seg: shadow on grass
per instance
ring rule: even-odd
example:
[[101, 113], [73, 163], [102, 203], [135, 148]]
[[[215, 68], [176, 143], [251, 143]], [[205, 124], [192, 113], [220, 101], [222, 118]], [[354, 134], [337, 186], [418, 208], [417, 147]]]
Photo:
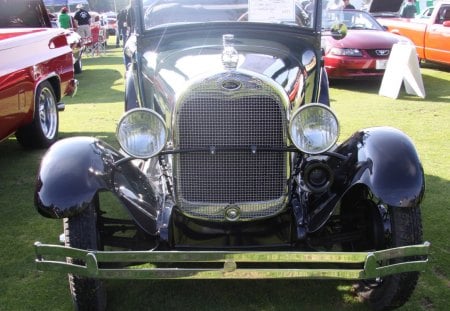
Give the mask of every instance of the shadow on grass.
[[[122, 310], [126, 308], [133, 310], [186, 310], [208, 311], [212, 310], [216, 311], [235, 310], [281, 310], [286, 311], [293, 310], [367, 310], [368, 308], [350, 293], [351, 283], [326, 280], [315, 281], [311, 280], [160, 280], [154, 281], [141, 280], [132, 282], [132, 287], [130, 281], [108, 281], [108, 310]], [[125, 301], [124, 292], [125, 287], [127, 292]]]
[[[450, 96], [450, 89], [448, 85], [450, 82], [450, 76], [446, 73], [450, 71], [443, 70], [439, 72], [435, 70], [432, 72], [422, 70], [422, 78], [426, 95], [425, 99], [427, 102], [450, 103], [448, 99]], [[330, 88], [360, 93], [374, 94], [378, 94], [382, 81], [381, 77], [380, 79], [371, 79], [363, 80], [365, 79], [347, 80], [334, 80], [330, 81]], [[424, 100], [420, 97], [407, 94], [403, 82], [399, 91], [398, 99], [408, 99], [408, 101], [413, 101], [420, 102]]]
[[381, 83], [381, 79], [370, 79], [364, 80], [358, 79], [352, 80], [354, 79], [339, 79], [337, 80], [330, 80], [330, 88], [342, 90], [353, 91], [363, 93], [373, 94], [377, 94]]
[[438, 70], [442, 72], [449, 72], [450, 74], [450, 65], [441, 64], [428, 62], [422, 62], [420, 65], [421, 68], [426, 68], [436, 70]]
[[60, 132], [59, 139], [59, 140], [67, 138], [81, 136], [94, 137], [99, 139], [109, 144], [115, 148], [118, 148], [118, 144], [116, 136], [114, 132]]
[[[116, 102], [124, 100], [123, 80], [123, 76], [120, 71], [112, 69], [85, 69], [81, 75], [77, 76], [79, 83], [78, 91], [75, 97], [64, 99], [67, 103], [93, 103], [98, 104]], [[116, 86], [123, 90], [117, 90], [112, 87]]]
[[[22, 147], [13, 136], [6, 139], [0, 143], [0, 188], [2, 184], [3, 185], [8, 184], [8, 179], [5, 178], [5, 176], [9, 176], [30, 175], [30, 169], [37, 168], [40, 159], [45, 152], [45, 150], [29, 150]], [[33, 169], [31, 173], [34, 173]]]
[[[427, 72], [422, 75], [426, 94], [426, 101], [445, 103], [450, 104], [450, 88], [448, 87], [450, 82], [450, 76], [448, 73], [442, 72], [442, 75], [445, 75], [447, 77], [446, 79], [437, 77], [436, 71], [434, 71], [431, 76], [431, 73]], [[414, 100], [420, 100], [416, 96]]]
[[[123, 58], [119, 56], [107, 56], [109, 55], [103, 56], [92, 56], [84, 55], [83, 58], [83, 65], [114, 65], [123, 64]], [[77, 77], [82, 75], [82, 72], [79, 76], [78, 74]]]

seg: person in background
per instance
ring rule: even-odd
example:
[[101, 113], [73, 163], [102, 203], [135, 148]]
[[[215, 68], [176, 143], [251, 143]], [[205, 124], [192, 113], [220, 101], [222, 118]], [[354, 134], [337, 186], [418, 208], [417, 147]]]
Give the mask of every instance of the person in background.
[[[126, 9], [126, 28], [125, 33], [127, 34], [127, 38], [129, 38], [134, 30], [134, 11], [130, 4]], [[124, 62], [126, 70], [127, 70], [130, 63], [131, 63], [131, 59], [129, 55], [125, 52], [128, 52], [124, 49]], [[124, 43], [124, 47], [125, 47], [125, 41]]]
[[127, 8], [126, 19], [126, 26], [128, 30], [128, 36], [135, 31], [135, 13], [133, 8], [130, 4]]
[[58, 19], [60, 27], [66, 29], [71, 28], [71, 17], [67, 14], [68, 10], [67, 7], [63, 7], [60, 12]]
[[[134, 33], [135, 29], [135, 21], [136, 21], [135, 17], [135, 13], [133, 7], [133, 2], [136, 0], [130, 0], [129, 4], [126, 9], [127, 14], [126, 15], [127, 41], [129, 37], [130, 38], [131, 34]], [[131, 55], [128, 54], [124, 43], [124, 62], [126, 70], [127, 70], [131, 62]]]
[[79, 4], [76, 6], [77, 10], [74, 16], [74, 18], [77, 24], [77, 31], [82, 38], [84, 38], [91, 37], [91, 33], [90, 26], [91, 17], [89, 13], [85, 10], [83, 8], [83, 4]]
[[406, 18], [414, 18], [416, 13], [416, 7], [413, 0], [408, 0], [406, 4], [403, 8], [401, 13], [401, 17]]
[[350, 0], [343, 0], [344, 5], [343, 8], [345, 10], [354, 10], [355, 8], [350, 2]]
[[124, 46], [127, 39], [127, 30], [126, 21], [127, 13], [127, 9], [122, 9], [117, 15], [117, 24], [116, 43], [116, 47], [120, 47], [120, 40], [122, 40]]

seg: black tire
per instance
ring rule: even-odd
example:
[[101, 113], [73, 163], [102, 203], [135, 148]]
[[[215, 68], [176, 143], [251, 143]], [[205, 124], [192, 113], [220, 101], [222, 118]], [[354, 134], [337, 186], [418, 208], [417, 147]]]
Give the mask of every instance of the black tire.
[[74, 73], [76, 74], [80, 74], [82, 71], [82, 62], [81, 57], [75, 62], [74, 67]]
[[[361, 299], [369, 304], [373, 310], [392, 310], [401, 306], [408, 301], [414, 290], [418, 280], [419, 272], [409, 272], [388, 276], [378, 280], [367, 280], [359, 282], [355, 287], [356, 292]], [[422, 230], [420, 209], [417, 205], [416, 207], [389, 207], [389, 214], [391, 229], [391, 236], [386, 243], [386, 248], [418, 244], [422, 242]]]
[[[98, 194], [85, 210], [79, 215], [69, 218], [64, 219], [65, 245], [81, 249], [98, 250], [102, 249], [97, 223], [97, 216], [99, 208]], [[68, 276], [70, 289], [75, 310], [106, 310], [106, 291], [102, 281], [98, 279], [89, 278], [70, 274]], [[82, 264], [83, 260], [67, 258], [68, 263]]]
[[29, 124], [19, 129], [16, 133], [17, 139], [22, 146], [26, 148], [47, 148], [57, 140], [59, 124], [59, 116], [56, 97], [52, 86], [48, 81], [44, 81], [37, 87], [34, 102], [34, 110], [33, 121]]

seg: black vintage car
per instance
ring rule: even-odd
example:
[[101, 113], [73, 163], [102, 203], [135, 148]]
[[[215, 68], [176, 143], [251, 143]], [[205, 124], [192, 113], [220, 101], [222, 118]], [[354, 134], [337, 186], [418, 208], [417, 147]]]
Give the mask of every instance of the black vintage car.
[[[68, 272], [72, 296], [77, 309], [105, 309], [106, 301], [103, 279], [250, 278], [282, 278], [353, 279], [360, 296], [376, 310], [386, 310], [403, 305], [409, 298], [427, 261], [429, 243], [422, 241], [420, 205], [424, 192], [424, 174], [412, 141], [402, 131], [386, 127], [362, 129], [338, 144], [339, 122], [329, 106], [327, 82], [322, 63], [320, 45], [322, 35], [344, 36], [340, 26], [331, 34], [321, 34], [322, 2], [317, 0], [303, 6], [296, 1], [208, 0], [141, 0], [133, 3], [135, 33], [124, 48], [130, 62], [127, 74], [125, 112], [117, 127], [118, 150], [96, 138], [78, 137], [61, 140], [48, 151], [38, 172], [35, 199], [37, 210], [45, 217], [64, 219], [64, 246], [36, 243], [38, 269]], [[122, 203], [126, 216], [98, 200], [101, 191], [109, 191]]]

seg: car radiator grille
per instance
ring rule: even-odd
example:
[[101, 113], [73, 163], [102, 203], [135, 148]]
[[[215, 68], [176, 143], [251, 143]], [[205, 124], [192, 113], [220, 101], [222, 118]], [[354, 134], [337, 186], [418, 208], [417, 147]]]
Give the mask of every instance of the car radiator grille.
[[367, 50], [367, 52], [371, 57], [378, 58], [385, 58], [385, 59], [389, 58], [391, 50], [389, 49], [371, 49]]
[[182, 150], [197, 150], [196, 152], [183, 152], [175, 156], [175, 182], [177, 205], [182, 212], [195, 217], [221, 221], [225, 219], [225, 211], [231, 207], [239, 209], [239, 220], [248, 220], [274, 215], [283, 209], [286, 196], [286, 188], [287, 154], [283, 152], [269, 152], [260, 149], [284, 148], [286, 140], [286, 122], [284, 105], [272, 87], [260, 81], [241, 76], [233, 78], [233, 85], [242, 85], [239, 89], [231, 91], [222, 89], [223, 81], [216, 79], [207, 80], [190, 89], [178, 105], [176, 117], [175, 135], [177, 147]]

